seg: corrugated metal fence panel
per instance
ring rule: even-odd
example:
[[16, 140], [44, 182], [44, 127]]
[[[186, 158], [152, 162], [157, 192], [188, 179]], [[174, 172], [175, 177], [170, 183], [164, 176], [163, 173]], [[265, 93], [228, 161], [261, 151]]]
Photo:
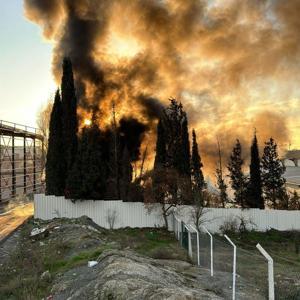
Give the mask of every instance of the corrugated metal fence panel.
[[96, 224], [109, 229], [109, 224], [107, 218], [110, 213], [116, 212], [116, 216], [114, 228], [128, 227], [148, 227], [161, 226], [163, 225], [163, 221], [159, 213], [158, 208], [153, 208], [150, 213], [143, 203], [135, 202], [124, 202], [120, 200], [106, 201], [101, 200], [93, 201], [95, 200], [77, 201], [75, 203], [62, 197], [48, 196], [41, 194], [35, 194], [34, 201], [35, 210], [34, 214], [35, 218], [38, 218], [46, 220], [52, 219], [58, 217], [77, 218], [85, 215], [93, 219]]
[[[151, 206], [151, 209], [140, 202], [124, 202], [120, 200], [107, 201], [101, 200], [93, 201], [95, 200], [77, 201], [75, 203], [62, 197], [48, 196], [41, 194], [36, 194], [34, 198], [34, 217], [47, 220], [59, 217], [76, 218], [85, 215], [93, 219], [96, 224], [109, 229], [109, 224], [107, 218], [110, 213], [116, 212], [116, 216], [114, 228], [131, 227], [149, 227], [162, 226], [164, 222], [160, 212], [160, 206]], [[253, 223], [248, 225], [256, 230], [263, 231], [272, 228], [279, 230], [300, 230], [300, 211], [270, 210], [229, 208], [204, 208], [205, 213], [202, 218], [205, 222], [203, 225], [207, 227], [211, 232], [218, 232], [220, 227], [226, 221], [231, 220], [236, 217], [243, 218], [247, 221]], [[176, 209], [176, 213], [181, 219], [187, 223], [193, 223], [192, 216], [193, 207], [189, 206], [181, 206]], [[169, 225], [172, 230], [172, 218], [169, 216]]]

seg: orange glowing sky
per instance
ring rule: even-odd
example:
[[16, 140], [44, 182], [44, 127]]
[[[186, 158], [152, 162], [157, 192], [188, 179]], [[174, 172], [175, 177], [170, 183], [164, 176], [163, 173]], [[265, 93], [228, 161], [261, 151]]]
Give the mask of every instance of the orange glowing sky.
[[[177, 97], [184, 105], [188, 113], [190, 126], [196, 128], [200, 148], [206, 148], [204, 156], [209, 157], [211, 152], [215, 151], [215, 141], [218, 136], [226, 149], [231, 147], [236, 137], [249, 144], [255, 126], [261, 143], [272, 135], [278, 142], [281, 149], [292, 148], [300, 148], [300, 104], [300, 40], [299, 1], [245, 0], [207, 0], [173, 1], [169, 0], [97, 1], [78, 0], [72, 4], [73, 14], [85, 21], [95, 22], [89, 53], [93, 63], [101, 68], [108, 79], [118, 83], [120, 87], [117, 91], [107, 91], [103, 100], [98, 99], [105, 114], [112, 100], [116, 101], [119, 114], [139, 113], [131, 97], [141, 90], [167, 104], [169, 97]], [[56, 84], [49, 74], [52, 72], [59, 78], [61, 58], [71, 45], [66, 45], [70, 38], [67, 26], [69, 1], [45, 0], [43, 6], [39, 0], [26, 0], [24, 7], [25, 16], [29, 21], [22, 20], [31, 30], [26, 33], [29, 39], [35, 39], [35, 44], [45, 45], [47, 51], [34, 54], [35, 59], [23, 58], [28, 67], [37, 60], [43, 60], [39, 72], [28, 72], [28, 76], [18, 78], [17, 86], [25, 78], [33, 83], [29, 91], [25, 89], [14, 89], [10, 95], [7, 91], [8, 82], [2, 68], [9, 69], [8, 65], [4, 63], [4, 57], [9, 55], [9, 50], [1, 58], [2, 70], [1, 81], [5, 83], [0, 87], [2, 110], [1, 118], [8, 118], [12, 121], [27, 122], [29, 116], [33, 121], [36, 111], [52, 92]], [[85, 95], [94, 101], [96, 86], [86, 80], [89, 94]], [[18, 39], [22, 39], [22, 34], [11, 37], [14, 51], [18, 48]], [[25, 107], [23, 99], [29, 109], [27, 119], [24, 116]], [[36, 23], [41, 27], [41, 32], [32, 24], [28, 21]], [[18, 66], [13, 66], [13, 74], [18, 74]], [[3, 8], [9, 9], [9, 5], [2, 4]], [[21, 1], [16, 1], [20, 10]], [[6, 23], [13, 22], [6, 18]], [[10, 109], [16, 113], [10, 114]], [[52, 71], [50, 65], [52, 59]]]

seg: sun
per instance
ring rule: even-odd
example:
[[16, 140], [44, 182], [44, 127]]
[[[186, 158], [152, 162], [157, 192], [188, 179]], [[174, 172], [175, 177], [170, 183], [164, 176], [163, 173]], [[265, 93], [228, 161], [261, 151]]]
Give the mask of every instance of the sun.
[[92, 123], [93, 122], [89, 119], [85, 119], [84, 122], [85, 127], [86, 126], [90, 126]]

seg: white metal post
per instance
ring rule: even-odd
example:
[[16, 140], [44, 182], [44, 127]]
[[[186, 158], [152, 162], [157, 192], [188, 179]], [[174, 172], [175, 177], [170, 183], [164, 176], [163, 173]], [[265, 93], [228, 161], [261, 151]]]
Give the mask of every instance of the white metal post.
[[210, 237], [210, 249], [211, 265], [211, 276], [213, 276], [213, 237], [211, 233], [205, 228], [207, 227], [202, 226], [206, 232]]
[[180, 223], [178, 219], [176, 217], [177, 225], [177, 238], [179, 242], [180, 239]]
[[232, 299], [235, 300], [236, 288], [236, 246], [226, 234], [224, 235], [225, 237], [233, 247], [234, 251], [233, 260], [233, 280], [232, 295]]
[[265, 251], [259, 243], [256, 246], [257, 248], [266, 259], [267, 259], [268, 263], [268, 280], [269, 296], [269, 300], [273, 300], [275, 299], [274, 284], [274, 275], [273, 260], [271, 256]]
[[180, 225], [181, 223], [175, 215], [174, 216], [176, 224], [176, 228], [177, 230], [176, 232], [177, 240], [181, 239], [180, 238], [180, 230], [179, 232]]
[[200, 254], [199, 239], [199, 232], [194, 226], [190, 225], [191, 228], [196, 232], [197, 236], [197, 261], [199, 267], [200, 265]]
[[176, 221], [174, 211], [172, 215], [173, 215], [173, 230], [174, 232], [176, 237]]
[[192, 254], [193, 256], [192, 251], [192, 247], [191, 238], [191, 234], [189, 228], [186, 226], [188, 233], [188, 246], [189, 250], [188, 248], [189, 252], [188, 250], [190, 258], [192, 259]]
[[183, 232], [183, 224], [182, 226], [183, 222], [183, 221], [180, 220], [180, 224], [179, 229], [180, 227], [180, 233], [179, 237], [180, 245], [182, 246]]
[[174, 230], [176, 239], [178, 239], [178, 223], [176, 218], [174, 214]]

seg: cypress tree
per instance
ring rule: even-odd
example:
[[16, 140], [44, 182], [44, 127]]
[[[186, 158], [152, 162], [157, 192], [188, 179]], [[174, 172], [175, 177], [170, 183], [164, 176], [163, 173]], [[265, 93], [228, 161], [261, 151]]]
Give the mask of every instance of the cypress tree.
[[63, 112], [63, 129], [64, 151], [65, 164], [66, 172], [66, 176], [68, 176], [75, 160], [76, 155], [77, 151], [77, 135], [78, 129], [77, 106], [77, 100], [75, 92], [73, 73], [71, 60], [68, 58], [64, 58], [63, 63], [63, 73], [61, 85], [62, 106]]
[[157, 134], [156, 149], [156, 153], [154, 165], [154, 169], [157, 169], [162, 167], [165, 166], [166, 162], [166, 143], [164, 129], [162, 122], [162, 119], [159, 119], [159, 121], [157, 125]]
[[281, 162], [278, 156], [277, 149], [277, 145], [272, 137], [267, 143], [266, 141], [264, 151], [262, 158], [262, 175], [263, 189], [266, 202], [267, 201], [275, 208], [282, 207], [282, 202], [285, 202], [286, 191], [285, 186], [285, 179], [282, 177], [285, 171], [285, 167]]
[[49, 195], [61, 196], [64, 192], [65, 183], [64, 162], [62, 151], [63, 146], [62, 125], [62, 105], [59, 90], [57, 90], [55, 97], [50, 119], [49, 130], [48, 150], [47, 154], [46, 171], [46, 193]]
[[119, 133], [117, 127], [112, 127], [112, 131], [108, 130], [104, 133], [105, 135], [103, 143], [104, 159], [106, 162], [107, 184], [107, 190], [106, 188], [107, 193], [104, 199], [121, 199], [120, 184], [120, 152]]
[[123, 150], [121, 164], [121, 173], [120, 184], [121, 196], [122, 200], [127, 201], [128, 201], [128, 195], [130, 186], [132, 179], [132, 168], [130, 160], [130, 155], [127, 146], [125, 146]]
[[182, 176], [190, 177], [190, 149], [188, 127], [188, 123], [186, 114], [183, 110], [182, 104], [177, 102], [175, 99], [170, 99], [170, 105], [164, 110], [163, 121], [166, 145], [166, 165], [177, 170], [178, 174]]
[[[188, 123], [186, 114], [183, 110], [182, 104], [177, 102], [175, 99], [171, 99], [170, 104], [163, 112], [162, 116], [158, 124], [157, 131], [156, 155], [154, 167], [153, 182], [154, 190], [157, 190], [156, 195], [157, 199], [160, 200], [165, 196], [159, 192], [161, 186], [169, 186], [171, 195], [180, 194], [184, 193], [188, 197], [180, 197], [183, 199], [191, 201], [191, 197], [188, 196], [191, 191], [190, 149], [188, 127]], [[169, 173], [177, 179], [172, 186], [164, 183], [164, 179], [161, 175], [162, 172]]]
[[74, 163], [73, 164], [66, 182], [65, 197], [68, 199], [78, 200], [79, 199], [84, 199], [86, 195], [83, 185], [83, 177], [84, 173], [83, 172], [82, 167], [85, 162], [86, 157], [85, 153], [88, 146], [88, 141], [87, 128], [84, 128], [80, 136], [78, 143], [78, 148]]
[[87, 146], [86, 150], [84, 154], [84, 161], [82, 166], [83, 178], [83, 189], [87, 199], [94, 199], [96, 200], [103, 199], [106, 191], [106, 186], [105, 181], [106, 177], [105, 166], [102, 157], [102, 147], [101, 132], [94, 119], [92, 126], [86, 129], [87, 139]]
[[70, 199], [89, 199], [98, 200], [104, 198], [106, 191], [106, 169], [103, 162], [101, 132], [98, 126], [94, 122], [91, 127], [85, 127], [82, 132], [78, 147], [76, 158], [67, 181], [67, 194]]
[[233, 149], [228, 166], [228, 169], [230, 173], [229, 176], [230, 176], [232, 189], [234, 190], [235, 199], [236, 203], [240, 205], [243, 209], [245, 206], [246, 179], [245, 177], [242, 170], [243, 163], [242, 154], [242, 148], [239, 140], [237, 138], [235, 147]]
[[189, 135], [188, 128], [188, 122], [187, 117], [185, 111], [183, 114], [182, 128], [181, 137], [181, 147], [182, 155], [180, 158], [179, 172], [184, 175], [190, 177], [191, 173], [191, 169], [190, 162], [191, 162], [190, 149]]
[[192, 133], [192, 148], [191, 165], [191, 169], [192, 181], [194, 189], [199, 190], [197, 191], [202, 191], [205, 186], [205, 183], [203, 174], [201, 168], [202, 170], [203, 165], [198, 151], [198, 147], [195, 130], [193, 130]]
[[260, 162], [258, 144], [256, 135], [255, 131], [251, 147], [251, 152], [250, 173], [250, 177], [247, 190], [247, 203], [249, 207], [253, 208], [257, 208], [264, 209], [264, 200], [262, 194], [262, 184], [261, 175]]
[[216, 169], [216, 173], [217, 185], [220, 193], [219, 197], [221, 202], [222, 207], [225, 208], [226, 203], [228, 202], [227, 187], [227, 186], [224, 179], [223, 174], [222, 158], [221, 149], [219, 141], [217, 141], [218, 151], [218, 159], [219, 157], [218, 165]]

